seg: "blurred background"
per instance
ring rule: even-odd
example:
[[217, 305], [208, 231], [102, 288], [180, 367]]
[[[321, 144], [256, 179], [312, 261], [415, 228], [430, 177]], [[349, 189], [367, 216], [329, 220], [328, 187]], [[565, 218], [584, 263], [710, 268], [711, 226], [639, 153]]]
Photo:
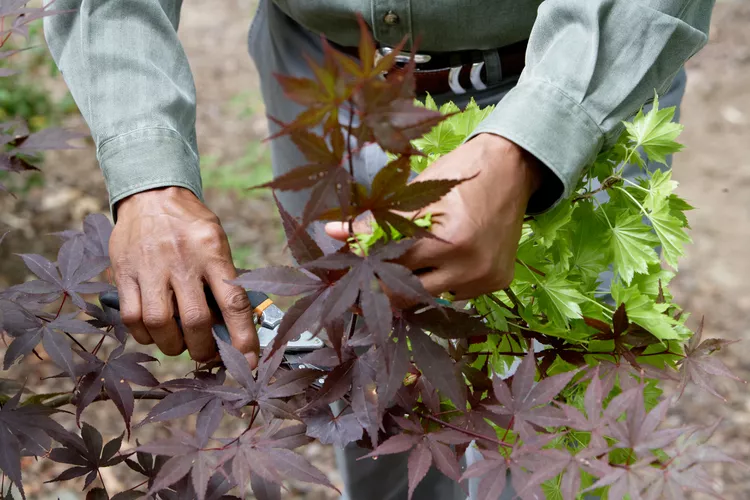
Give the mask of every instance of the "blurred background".
[[[750, 316], [750, 62], [750, 0], [717, 1], [708, 46], [688, 63], [688, 84], [682, 110], [685, 150], [674, 159], [674, 178], [680, 182], [679, 193], [697, 208], [689, 214], [693, 241], [672, 285], [677, 302], [692, 313], [693, 327], [705, 315], [704, 336], [741, 340], [718, 355], [738, 376], [750, 381], [750, 344], [745, 337]], [[198, 137], [206, 201], [221, 219], [229, 235], [238, 268], [290, 262], [274, 203], [268, 192], [248, 192], [244, 188], [271, 179], [269, 150], [265, 144], [266, 122], [255, 70], [246, 50], [246, 34], [256, 5], [256, 0], [193, 0], [184, 3], [180, 34], [195, 76], [198, 93]], [[41, 173], [0, 177], [16, 197], [0, 193], [0, 233], [12, 230], [0, 248], [0, 289], [29, 278], [15, 253], [38, 253], [54, 260], [60, 239], [50, 233], [81, 228], [82, 219], [91, 212], [108, 213], [106, 190], [89, 140], [82, 149], [46, 154]], [[0, 79], [0, 118], [22, 116], [35, 128], [58, 124], [80, 130], [87, 130], [44, 45], [40, 22], [32, 28], [32, 44], [37, 47], [13, 58], [13, 67], [25, 66], [22, 75]], [[745, 384], [720, 379], [715, 382], [727, 403], [691, 386], [671, 414], [670, 423], [708, 424], [722, 418], [713, 443], [750, 465], [750, 392]], [[81, 499], [80, 483], [42, 484], [61, 471], [53, 464], [28, 460], [23, 469], [29, 498]], [[724, 499], [750, 499], [750, 475], [739, 467], [717, 466], [713, 471], [722, 482]], [[341, 486], [330, 448], [312, 443], [303, 453]], [[100, 429], [106, 440], [122, 432], [122, 423], [113, 405], [96, 405], [95, 422], [108, 422]], [[161, 380], [181, 376], [193, 366], [186, 357], [162, 358], [155, 375]], [[335, 493], [311, 485], [289, 484], [285, 499], [336, 499]], [[26, 376], [30, 384], [53, 373], [31, 357], [7, 376]], [[109, 492], [124, 490], [140, 481], [102, 470]], [[144, 441], [163, 430], [146, 428], [134, 434]], [[135, 423], [144, 416], [150, 405], [136, 405]], [[50, 380], [41, 382], [53, 391], [57, 382]], [[104, 410], [112, 412], [111, 419], [101, 414]]]

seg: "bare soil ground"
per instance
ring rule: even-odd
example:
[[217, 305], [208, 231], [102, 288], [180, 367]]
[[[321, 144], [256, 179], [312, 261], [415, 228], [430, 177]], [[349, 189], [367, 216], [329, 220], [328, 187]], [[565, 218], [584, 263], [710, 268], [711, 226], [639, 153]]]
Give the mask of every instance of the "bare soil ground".
[[[680, 193], [698, 209], [690, 214], [693, 241], [672, 288], [679, 302], [693, 314], [693, 322], [705, 315], [705, 336], [742, 340], [719, 355], [740, 377], [750, 381], [750, 343], [744, 340], [750, 308], [750, 160], [750, 1], [720, 1], [716, 6], [709, 45], [688, 64], [688, 87], [682, 111], [686, 149], [675, 158], [674, 176], [680, 183]], [[194, 0], [185, 4], [180, 33], [195, 75], [199, 98], [198, 131], [200, 152], [222, 166], [236, 161], [265, 134], [265, 120], [257, 87], [257, 76], [246, 50], [246, 34], [256, 1], [252, 0]], [[0, 229], [16, 229], [0, 250], [0, 286], [21, 281], [26, 276], [13, 253], [40, 253], [53, 258], [59, 241], [49, 233], [79, 227], [86, 213], [108, 210], [104, 185], [93, 155], [91, 145], [83, 149], [50, 155], [44, 169], [45, 185], [18, 200], [0, 196]], [[248, 197], [209, 188], [206, 195], [209, 206], [219, 214], [237, 248], [248, 248], [250, 265], [287, 261], [275, 210], [269, 197]], [[726, 403], [693, 387], [688, 390], [673, 413], [673, 422], [708, 424], [723, 418], [714, 442], [734, 456], [750, 464], [750, 395], [745, 384], [718, 380], [719, 391], [726, 395]], [[60, 469], [30, 462], [25, 471], [30, 498], [80, 498], [80, 492], [40, 484]], [[745, 469], [719, 465], [713, 470], [723, 485], [723, 498], [737, 500], [750, 498], [750, 476]], [[307, 457], [329, 473], [335, 484], [340, 485], [330, 448], [314, 444], [305, 450]], [[337, 498], [334, 492], [294, 485], [285, 497], [314, 499]], [[188, 370], [187, 359], [165, 359], [159, 370], [160, 379], [177, 376]], [[136, 484], [131, 479], [104, 474], [110, 492]], [[120, 433], [122, 424], [114, 412], [103, 430], [106, 439]], [[32, 378], [51, 374], [32, 360], [22, 371]], [[243, 114], [237, 102], [252, 112]], [[142, 417], [147, 408], [137, 410]], [[228, 101], [238, 95], [234, 105]]]

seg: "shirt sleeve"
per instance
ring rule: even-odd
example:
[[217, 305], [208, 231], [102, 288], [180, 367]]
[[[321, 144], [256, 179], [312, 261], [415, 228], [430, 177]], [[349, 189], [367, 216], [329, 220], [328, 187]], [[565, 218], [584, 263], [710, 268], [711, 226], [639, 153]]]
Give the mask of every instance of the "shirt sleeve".
[[45, 37], [53, 57], [90, 129], [109, 193], [111, 207], [127, 196], [150, 189], [169, 186], [179, 186], [189, 189], [198, 197], [203, 198], [195, 133], [196, 95], [193, 78], [187, 59], [177, 35], [182, 0], [56, 0], [55, 9], [71, 11], [46, 18], [44, 24]]
[[526, 57], [526, 67], [516, 87], [505, 96], [493, 112], [472, 134], [493, 133], [507, 138], [536, 156], [549, 170], [550, 175], [542, 190], [530, 200], [529, 213], [538, 213], [549, 209], [574, 189], [584, 167], [592, 162], [602, 147], [615, 142], [622, 129], [622, 122], [632, 116], [656, 93], [664, 93], [684, 63], [707, 43], [713, 0], [546, 0], [540, 7], [530, 37]]

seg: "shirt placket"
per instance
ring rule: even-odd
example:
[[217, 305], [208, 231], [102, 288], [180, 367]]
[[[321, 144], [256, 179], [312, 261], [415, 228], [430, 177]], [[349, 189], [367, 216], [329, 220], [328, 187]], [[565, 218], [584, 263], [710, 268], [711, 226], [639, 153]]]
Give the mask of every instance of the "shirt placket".
[[411, 47], [412, 20], [411, 17], [411, 0], [372, 0], [372, 26], [374, 39], [383, 45], [390, 46], [395, 46], [407, 36], [407, 48]]

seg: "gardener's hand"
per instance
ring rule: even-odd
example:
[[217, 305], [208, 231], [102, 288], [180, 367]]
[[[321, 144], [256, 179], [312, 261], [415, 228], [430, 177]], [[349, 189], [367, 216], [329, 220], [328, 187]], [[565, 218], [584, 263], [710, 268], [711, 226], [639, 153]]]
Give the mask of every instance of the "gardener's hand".
[[[418, 273], [427, 291], [436, 296], [444, 292], [452, 292], [459, 301], [506, 288], [513, 278], [515, 258], [526, 208], [530, 197], [540, 184], [541, 170], [538, 160], [510, 140], [491, 134], [481, 134], [437, 161], [414, 180], [473, 178], [459, 185], [438, 202], [423, 209], [420, 213], [431, 213], [436, 216], [433, 220], [432, 232], [447, 243], [431, 239], [420, 239], [399, 262]], [[331, 236], [344, 242], [348, 236], [346, 224], [328, 223], [325, 230]]]
[[[248, 297], [242, 288], [224, 282], [237, 276], [226, 235], [217, 217], [189, 190], [177, 187], [171, 187], [134, 194], [117, 205], [117, 221], [111, 237], [109, 250], [119, 294], [122, 320], [138, 343], [143, 344], [155, 343], [167, 355], [178, 355], [187, 347], [192, 358], [199, 361], [208, 361], [216, 356], [215, 342], [211, 332], [212, 318], [204, 292], [204, 283], [209, 285], [221, 310], [235, 347], [245, 354], [253, 369], [258, 363], [259, 344]], [[176, 311], [181, 319], [184, 335], [180, 331], [174, 318]]]

